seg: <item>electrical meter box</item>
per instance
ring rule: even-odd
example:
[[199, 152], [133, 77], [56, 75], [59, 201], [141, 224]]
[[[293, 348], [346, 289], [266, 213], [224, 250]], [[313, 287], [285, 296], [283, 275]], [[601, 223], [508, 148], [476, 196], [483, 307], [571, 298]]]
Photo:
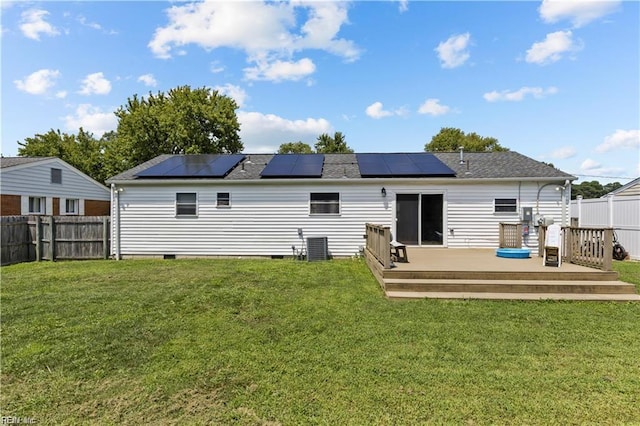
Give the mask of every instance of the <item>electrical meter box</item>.
[[533, 221], [533, 218], [532, 207], [523, 207], [522, 210], [522, 221], [525, 222], [529, 222]]

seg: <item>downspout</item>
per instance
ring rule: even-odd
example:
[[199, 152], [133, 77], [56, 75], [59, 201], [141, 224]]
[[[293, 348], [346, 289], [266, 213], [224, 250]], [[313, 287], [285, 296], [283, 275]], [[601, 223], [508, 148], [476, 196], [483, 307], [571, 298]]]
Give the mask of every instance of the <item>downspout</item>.
[[121, 260], [120, 230], [120, 211], [119, 192], [120, 190], [116, 188], [115, 184], [111, 183], [111, 189], [114, 208], [112, 216], [113, 216], [114, 228], [114, 232], [113, 239], [114, 237], [115, 260]]

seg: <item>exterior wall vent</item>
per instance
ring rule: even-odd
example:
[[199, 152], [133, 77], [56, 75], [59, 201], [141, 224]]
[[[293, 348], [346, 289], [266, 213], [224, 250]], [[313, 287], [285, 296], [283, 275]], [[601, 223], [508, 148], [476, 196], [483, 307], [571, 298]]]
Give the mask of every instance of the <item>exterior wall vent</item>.
[[328, 260], [328, 237], [308, 237], [307, 240], [307, 257], [308, 261]]

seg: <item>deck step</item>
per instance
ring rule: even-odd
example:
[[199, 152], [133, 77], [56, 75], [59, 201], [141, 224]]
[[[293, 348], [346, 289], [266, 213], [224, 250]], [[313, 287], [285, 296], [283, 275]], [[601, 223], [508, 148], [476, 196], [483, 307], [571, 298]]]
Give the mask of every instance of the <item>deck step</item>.
[[484, 280], [462, 279], [384, 279], [384, 285], [386, 292], [435, 292], [452, 293], [456, 292], [471, 293], [529, 293], [550, 294], [554, 293], [565, 294], [636, 294], [636, 287], [632, 284], [619, 281], [578, 281], [572, 280], [568, 281], [514, 280]]
[[597, 294], [563, 293], [521, 293], [467, 292], [427, 292], [405, 291], [387, 291], [386, 296], [391, 299], [423, 299], [427, 298], [448, 299], [474, 299], [497, 300], [562, 300], [585, 301], [616, 301], [621, 302], [632, 301], [636, 301], [640, 302], [640, 295], [636, 294]]
[[392, 269], [381, 272], [385, 279], [446, 279], [469, 280], [527, 280], [550, 281], [613, 281], [618, 280], [618, 273], [614, 271], [600, 271], [596, 270], [578, 271], [560, 271], [556, 270], [546, 271], [494, 271], [490, 270], [480, 271], [450, 270], [452, 271], [438, 270], [425, 270], [421, 271], [413, 270], [407, 270]]

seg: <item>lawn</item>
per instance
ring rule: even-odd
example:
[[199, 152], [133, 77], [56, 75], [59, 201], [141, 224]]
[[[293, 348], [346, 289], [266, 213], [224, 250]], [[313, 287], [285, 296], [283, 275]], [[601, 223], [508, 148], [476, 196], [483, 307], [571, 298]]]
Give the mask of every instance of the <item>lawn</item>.
[[[388, 301], [361, 259], [311, 263], [286, 260], [232, 260], [149, 260], [34, 263], [2, 267], [0, 415], [32, 419], [39, 424], [273, 424], [382, 425], [415, 424], [640, 424], [640, 303], [465, 301], [428, 300]], [[640, 263], [615, 262], [624, 280], [640, 285]]]

